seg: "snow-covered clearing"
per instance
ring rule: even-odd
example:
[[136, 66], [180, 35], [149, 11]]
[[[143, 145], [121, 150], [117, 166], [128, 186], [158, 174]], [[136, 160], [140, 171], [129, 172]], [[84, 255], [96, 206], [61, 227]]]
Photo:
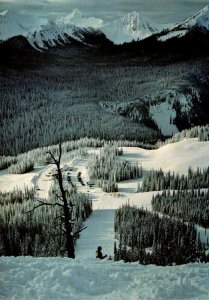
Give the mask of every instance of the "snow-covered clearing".
[[3, 170], [1, 171], [0, 172], [0, 190], [8, 192], [16, 188], [24, 189], [24, 186], [31, 188], [34, 186], [32, 181], [34, 177], [35, 176], [37, 175], [37, 171], [35, 170], [32, 172], [25, 174], [8, 174], [7, 170]]
[[[171, 267], [143, 266], [135, 263], [129, 264], [105, 260], [97, 261], [94, 257], [97, 246], [102, 245], [104, 254], [113, 255], [114, 237], [114, 210], [123, 204], [128, 202], [137, 206], [151, 209], [151, 199], [154, 192], [142, 193], [136, 193], [138, 180], [131, 180], [118, 183], [120, 193], [112, 194], [107, 194], [95, 187], [81, 186], [77, 179], [77, 175], [79, 171], [84, 182], [88, 182], [88, 174], [86, 168], [88, 156], [81, 158], [75, 158], [68, 163], [72, 180], [78, 186], [78, 192], [87, 192], [92, 200], [94, 211], [85, 224], [88, 228], [82, 232], [76, 247], [76, 259], [72, 260], [65, 258], [0, 257], [1, 280], [0, 299], [91, 299], [178, 299], [209, 299], [209, 264], [193, 264]], [[209, 166], [209, 142], [199, 142], [195, 139], [190, 139], [173, 144], [169, 144], [156, 150], [146, 150], [139, 148], [123, 148], [124, 154], [117, 159], [125, 159], [141, 164], [145, 170], [162, 168], [163, 172], [170, 170], [183, 174], [187, 174], [188, 167], [195, 169]], [[26, 184], [38, 186], [38, 197], [46, 198], [51, 184], [49, 174], [55, 166], [48, 166], [37, 170], [25, 175], [9, 175], [4, 172], [0, 174], [0, 190], [12, 190], [15, 185], [22, 187]], [[208, 230], [206, 236], [203, 229], [199, 229], [201, 233], [201, 238], [206, 240], [209, 235]], [[66, 172], [64, 177], [66, 181]]]

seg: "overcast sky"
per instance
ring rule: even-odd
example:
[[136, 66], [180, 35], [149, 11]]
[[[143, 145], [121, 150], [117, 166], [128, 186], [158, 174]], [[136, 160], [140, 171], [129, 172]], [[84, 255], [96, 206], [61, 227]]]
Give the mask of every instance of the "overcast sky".
[[140, 12], [150, 18], [151, 20], [162, 23], [168, 22], [166, 23], [183, 20], [204, 7], [209, 4], [209, 1], [199, 0], [33, 0], [35, 1], [27, 0], [0, 0], [0, 11], [5, 10], [12, 10], [13, 12], [34, 14], [40, 16], [50, 18], [54, 18], [58, 16], [64, 16], [72, 12], [76, 8], [81, 11], [83, 16], [88, 17], [92, 16], [103, 19], [105, 23], [113, 20], [124, 15], [129, 12], [134, 11]]

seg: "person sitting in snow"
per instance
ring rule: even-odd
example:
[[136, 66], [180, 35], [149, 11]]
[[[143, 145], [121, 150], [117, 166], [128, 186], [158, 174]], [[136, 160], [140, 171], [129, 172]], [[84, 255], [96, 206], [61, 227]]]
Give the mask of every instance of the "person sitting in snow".
[[102, 247], [100, 246], [99, 245], [96, 251], [96, 258], [103, 259], [107, 257], [107, 255], [105, 255], [103, 256], [101, 249], [102, 251]]

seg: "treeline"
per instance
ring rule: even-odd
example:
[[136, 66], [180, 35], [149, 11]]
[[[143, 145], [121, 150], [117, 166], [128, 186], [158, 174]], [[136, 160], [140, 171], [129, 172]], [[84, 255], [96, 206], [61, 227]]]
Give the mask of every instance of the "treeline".
[[[16, 156], [0, 156], [0, 170], [7, 168], [9, 173], [25, 173], [27, 170], [27, 166], [31, 164], [31, 167], [45, 165], [51, 162], [51, 157], [49, 151], [56, 156], [58, 155], [58, 145], [51, 145], [53, 146], [44, 147], [35, 149]], [[83, 152], [81, 149], [88, 147], [95, 147], [93, 148], [102, 147], [105, 143], [109, 143], [104, 140], [95, 139], [91, 138], [84, 138], [74, 141], [69, 141], [62, 144], [63, 157], [71, 151], [79, 149]]]
[[[59, 143], [59, 141], [75, 140], [86, 137], [98, 137], [101, 139], [110, 140], [114, 139], [117, 140], [121, 139], [128, 140], [137, 140], [142, 142], [155, 141], [155, 142], [162, 136], [158, 131], [145, 127], [144, 125], [135, 123], [124, 117], [120, 116], [114, 116], [114, 118], [109, 114], [105, 112], [94, 103], [83, 105], [76, 105], [68, 107], [63, 110], [63, 106], [58, 108], [54, 105], [55, 107], [46, 112], [47, 108], [43, 105], [37, 112], [35, 110], [26, 120], [26, 117], [18, 118], [10, 121], [6, 124], [3, 124], [1, 134], [2, 134], [1, 155], [16, 155], [32, 149]], [[14, 143], [14, 138], [16, 138], [16, 142]]]
[[197, 232], [193, 223], [186, 224], [181, 221], [168, 218], [169, 217], [161, 217], [156, 213], [152, 213], [129, 205], [125, 205], [116, 211], [115, 216], [115, 233], [116, 237], [119, 241], [119, 246], [115, 245], [114, 258], [116, 260], [123, 260], [127, 262], [139, 261], [139, 263], [143, 264], [170, 265], [175, 264], [179, 265], [191, 262], [200, 261], [209, 262], [209, 256], [206, 251], [206, 245], [201, 242], [199, 236], [197, 240]]
[[209, 141], [209, 124], [208, 124], [204, 126], [196, 126], [189, 129], [182, 130], [181, 132], [175, 134], [164, 142], [159, 142], [157, 143], [158, 147], [160, 147], [164, 145], [178, 142], [185, 139], [196, 138], [201, 142], [205, 141]]
[[197, 189], [204, 188], [208, 188], [209, 186], [209, 167], [202, 170], [199, 168], [195, 171], [190, 168], [189, 167], [187, 176], [183, 175], [176, 174], [170, 172], [164, 173], [161, 169], [159, 170], [152, 170], [144, 175], [143, 181], [141, 186], [139, 182], [138, 188], [138, 192], [158, 191], [163, 190], [171, 189], [172, 190]]
[[34, 163], [31, 161], [27, 160], [25, 161], [21, 161], [16, 163], [16, 164], [9, 166], [8, 171], [8, 173], [17, 174], [22, 174], [27, 173], [31, 171], [33, 171], [34, 167]]
[[181, 219], [187, 222], [193, 222], [205, 228], [209, 228], [209, 190], [205, 191], [199, 191], [201, 190], [195, 191], [180, 190], [171, 192], [169, 191], [163, 191], [162, 194], [153, 195], [152, 200], [152, 205], [153, 211], [160, 212], [167, 215]]
[[93, 159], [89, 160], [87, 166], [90, 180], [95, 180], [98, 186], [102, 188], [103, 191], [108, 192], [117, 192], [118, 190], [117, 182], [130, 179], [138, 178], [142, 177], [142, 167], [137, 164], [133, 164], [127, 161], [120, 160], [116, 159], [116, 157], [123, 154], [122, 148], [114, 147], [110, 147], [106, 146], [100, 150], [100, 155], [96, 155]]
[[[4, 193], [0, 192], [0, 255], [9, 256], [24, 256], [28, 255], [35, 256], [52, 256], [65, 255], [65, 238], [62, 234], [62, 225], [59, 217], [62, 215], [62, 208], [55, 206], [42, 206], [33, 210], [34, 205], [38, 205], [35, 198], [35, 190], [24, 189], [25, 191], [16, 190]], [[73, 214], [74, 223], [73, 232], [77, 232], [81, 226], [83, 221], [92, 213], [92, 203], [88, 199], [87, 195], [81, 193], [77, 193], [73, 189], [69, 191], [69, 196], [74, 205]], [[52, 191], [48, 200], [50, 204], [57, 201]]]
[[[10, 173], [23, 173], [27, 172], [28, 167], [26, 166], [31, 165], [31, 168], [37, 166], [46, 165], [51, 161], [51, 157], [48, 152], [52, 152], [56, 156], [58, 152], [58, 145], [51, 145], [53, 146], [38, 148], [16, 156], [0, 156], [0, 170], [13, 166], [9, 170]], [[78, 154], [83, 155], [83, 149], [86, 148], [91, 147], [95, 148], [102, 147], [106, 145], [114, 145], [120, 147], [124, 146], [127, 147], [141, 147], [147, 149], [156, 149], [155, 145], [148, 144], [136, 141], [120, 140], [116, 141], [106, 140], [101, 140], [97, 138], [81, 138], [83, 139], [68, 141], [62, 144], [62, 150], [64, 155], [68, 155], [70, 151], [78, 149]], [[63, 156], [64, 160], [66, 158]]]

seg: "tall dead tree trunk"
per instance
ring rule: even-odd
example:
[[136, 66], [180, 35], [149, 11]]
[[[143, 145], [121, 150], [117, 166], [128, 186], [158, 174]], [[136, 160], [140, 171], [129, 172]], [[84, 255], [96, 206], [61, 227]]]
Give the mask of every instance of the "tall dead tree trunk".
[[55, 176], [58, 182], [61, 195], [57, 195], [59, 199], [63, 202], [62, 206], [63, 210], [63, 215], [62, 217], [64, 228], [63, 230], [65, 235], [66, 241], [66, 246], [67, 256], [70, 258], [75, 258], [74, 236], [72, 226], [73, 228], [72, 214], [74, 205], [71, 200], [68, 200], [66, 194], [67, 191], [64, 189], [63, 182], [62, 171], [60, 166], [62, 153], [61, 143], [59, 146], [59, 156], [57, 160], [51, 152], [48, 153], [51, 155], [53, 162], [56, 166], [57, 168], [57, 172], [56, 176]]
[[57, 206], [61, 208], [62, 212], [62, 216], [60, 217], [62, 226], [62, 231], [64, 231], [60, 234], [65, 236], [65, 249], [69, 258], [75, 258], [75, 250], [74, 239], [79, 236], [80, 232], [87, 228], [88, 227], [83, 227], [75, 232], [73, 232], [73, 227], [74, 223], [73, 216], [73, 210], [75, 205], [72, 201], [69, 196], [69, 192], [64, 188], [63, 181], [63, 176], [60, 164], [61, 164], [62, 148], [60, 143], [59, 148], [59, 152], [58, 159], [56, 159], [52, 152], [48, 152], [50, 155], [52, 159], [52, 163], [56, 165], [56, 172], [57, 172], [54, 176], [58, 183], [59, 187], [59, 193], [55, 192], [55, 196], [57, 197], [58, 201], [54, 203], [46, 202], [43, 201], [38, 199], [36, 200], [40, 203], [28, 212], [32, 212], [33, 211], [37, 208], [43, 206], [50, 206], [54, 207]]

